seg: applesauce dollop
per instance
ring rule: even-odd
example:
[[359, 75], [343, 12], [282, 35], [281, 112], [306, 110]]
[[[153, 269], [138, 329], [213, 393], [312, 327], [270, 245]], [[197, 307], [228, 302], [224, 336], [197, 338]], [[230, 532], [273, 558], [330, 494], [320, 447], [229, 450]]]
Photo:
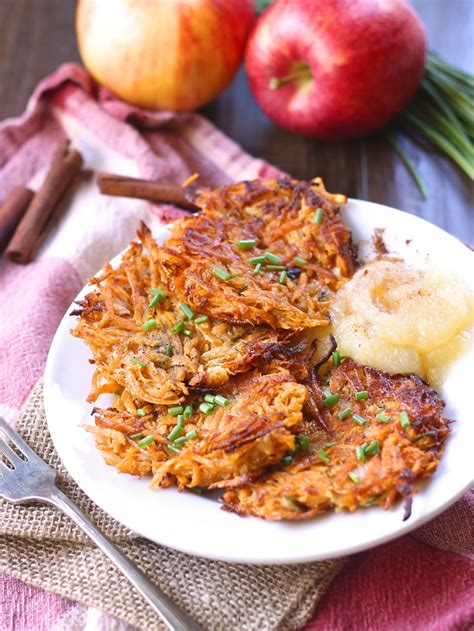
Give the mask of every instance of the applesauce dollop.
[[360, 269], [348, 283], [338, 292], [331, 310], [333, 331], [340, 353], [352, 358], [361, 363], [390, 373], [417, 374], [435, 388], [439, 388], [451, 364], [473, 342], [474, 298], [473, 292], [458, 279], [434, 269], [413, 269], [401, 261], [387, 260], [377, 260]]

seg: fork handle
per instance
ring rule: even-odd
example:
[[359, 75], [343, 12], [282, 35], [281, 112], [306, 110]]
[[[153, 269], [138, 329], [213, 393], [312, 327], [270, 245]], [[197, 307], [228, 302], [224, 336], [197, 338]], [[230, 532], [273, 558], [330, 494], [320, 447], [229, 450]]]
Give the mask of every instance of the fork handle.
[[48, 498], [48, 502], [59, 508], [73, 520], [94, 542], [106, 555], [153, 608], [167, 626], [173, 631], [200, 631], [200, 627], [171, 601], [157, 586], [153, 584], [145, 574], [134, 564], [111, 542], [101, 532], [63, 492], [56, 488]]

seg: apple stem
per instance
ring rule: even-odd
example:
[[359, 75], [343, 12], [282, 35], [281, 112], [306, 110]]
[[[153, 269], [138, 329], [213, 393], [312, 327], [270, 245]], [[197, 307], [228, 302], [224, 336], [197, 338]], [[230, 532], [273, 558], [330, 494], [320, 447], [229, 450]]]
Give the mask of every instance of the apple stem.
[[313, 76], [310, 68], [308, 64], [304, 62], [296, 62], [292, 67], [289, 73], [281, 77], [272, 77], [269, 82], [268, 86], [271, 90], [275, 90], [287, 84], [295, 83], [302, 87], [313, 80]]

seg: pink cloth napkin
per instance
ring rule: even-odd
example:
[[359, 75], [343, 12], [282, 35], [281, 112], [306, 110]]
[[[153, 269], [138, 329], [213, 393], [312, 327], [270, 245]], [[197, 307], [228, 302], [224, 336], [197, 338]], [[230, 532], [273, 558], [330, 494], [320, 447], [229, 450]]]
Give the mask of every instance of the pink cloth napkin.
[[[191, 174], [199, 171], [201, 184], [218, 186], [236, 180], [279, 175], [278, 169], [250, 156], [198, 114], [151, 113], [127, 105], [97, 86], [81, 67], [67, 63], [38, 86], [23, 117], [0, 124], [0, 203], [16, 184], [28, 184], [37, 189], [58, 139], [66, 134], [84, 155], [86, 165], [94, 169], [181, 183]], [[0, 414], [12, 422], [41, 373], [56, 326], [87, 277], [131, 241], [140, 218], [152, 225], [180, 214], [173, 207], [151, 205], [143, 201], [115, 200], [99, 196], [93, 183], [82, 184], [61, 222], [54, 228], [33, 263], [23, 267], [0, 261]], [[412, 534], [386, 545], [353, 556], [331, 585], [306, 631], [366, 629], [380, 631], [421, 630], [431, 631], [466, 630], [474, 626], [474, 569], [473, 494], [468, 494], [446, 512]], [[0, 575], [0, 628], [7, 631], [93, 629], [126, 631], [129, 627], [98, 612]]]

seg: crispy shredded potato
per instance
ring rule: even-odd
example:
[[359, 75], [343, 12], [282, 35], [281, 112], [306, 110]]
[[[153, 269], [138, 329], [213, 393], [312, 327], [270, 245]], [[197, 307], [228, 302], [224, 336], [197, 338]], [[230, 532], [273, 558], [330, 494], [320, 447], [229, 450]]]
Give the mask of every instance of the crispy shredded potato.
[[[216, 388], [226, 382], [230, 376], [253, 368], [273, 357], [292, 356], [291, 332], [275, 331], [265, 327], [247, 327], [211, 320], [197, 324], [192, 320], [187, 320], [179, 306], [180, 302], [168, 292], [165, 275], [156, 260], [159, 249], [146, 226], [139, 231], [140, 242], [131, 244], [117, 270], [107, 263], [99, 276], [89, 281], [95, 287], [71, 314], [79, 316], [79, 321], [72, 333], [86, 342], [93, 353], [96, 369], [89, 401], [94, 402], [100, 394], [126, 387], [132, 396], [151, 403], [166, 405], [178, 403], [188, 395], [192, 387]], [[190, 336], [172, 332], [175, 324], [183, 321]], [[153, 299], [152, 290], [161, 290], [165, 296], [150, 309]], [[142, 325], [152, 318], [155, 322], [154, 326], [146, 331]], [[296, 347], [295, 353], [301, 351], [301, 345]]]
[[[186, 442], [177, 455], [170, 448], [171, 442], [165, 438], [176, 425], [176, 417], [170, 416], [165, 408], [147, 405], [142, 408], [146, 414], [140, 418], [135, 411], [124, 411], [117, 408], [95, 409], [97, 427], [93, 429], [98, 447], [105, 454], [106, 462], [121, 471], [138, 475], [153, 474], [152, 487], [163, 486], [177, 483], [179, 488], [219, 486], [222, 481], [242, 481], [255, 472], [260, 473], [266, 466], [278, 463], [285, 453], [294, 449], [294, 431], [302, 423], [304, 406], [307, 396], [306, 389], [284, 370], [268, 374], [251, 372], [234, 379], [221, 393], [230, 402], [224, 407], [219, 407], [208, 416], [198, 409], [199, 400], [194, 399], [194, 414], [186, 420], [182, 434], [197, 431], [197, 437]], [[142, 437], [153, 436], [153, 442], [142, 447], [128, 436], [138, 434]]]
[[[243, 182], [212, 191], [202, 191], [197, 200], [202, 212], [175, 222], [171, 237], [158, 253], [159, 260], [167, 271], [171, 291], [201, 313], [220, 320], [250, 325], [266, 324], [275, 328], [296, 330], [329, 324], [329, 308], [334, 294], [352, 275], [354, 266], [350, 232], [344, 225], [333, 196], [326, 194], [321, 182], [307, 183], [283, 179], [268, 182], [254, 181]], [[266, 254], [275, 255], [262, 264], [257, 274], [251, 261]], [[285, 281], [279, 282], [280, 270], [271, 268], [272, 264], [288, 270]], [[237, 243], [244, 240], [255, 242], [252, 248], [240, 248]], [[303, 265], [297, 263], [298, 257], [306, 261]], [[216, 270], [224, 272], [224, 281]]]
[[[307, 452], [300, 452], [293, 464], [280, 471], [275, 471], [254, 483], [247, 483], [228, 490], [223, 499], [226, 507], [243, 515], [251, 515], [274, 520], [283, 519], [298, 520], [307, 519], [330, 508], [353, 511], [357, 508], [378, 504], [388, 509], [399, 495], [408, 499], [406, 518], [409, 514], [415, 479], [433, 474], [438, 465], [449, 430], [447, 421], [442, 415], [444, 405], [434, 391], [416, 376], [391, 376], [375, 369], [364, 367], [349, 359], [331, 372], [327, 387], [315, 382], [309, 388], [314, 407], [316, 420], [325, 431], [309, 434], [310, 447]], [[330, 407], [325, 406], [325, 390], [339, 394], [339, 400]], [[367, 398], [358, 400], [355, 393], [367, 393]], [[409, 425], [401, 426], [406, 413]], [[350, 408], [353, 412], [345, 416], [343, 411]]]
[[107, 463], [123, 473], [151, 477], [151, 488], [174, 486], [199, 490], [222, 488], [224, 507], [241, 515], [252, 515], [267, 519], [303, 520], [329, 509], [354, 511], [358, 507], [378, 504], [388, 509], [398, 497], [406, 498], [408, 515], [415, 479], [430, 475], [437, 467], [449, 429], [439, 397], [417, 376], [393, 376], [346, 359], [336, 368], [330, 358], [337, 346], [330, 328], [329, 311], [335, 295], [353, 275], [354, 265], [350, 231], [342, 223], [338, 206], [346, 197], [327, 193], [320, 179], [307, 183], [287, 179], [244, 182], [212, 191], [202, 190], [196, 201], [203, 211], [176, 222], [167, 244], [159, 247], [144, 224], [116, 269], [107, 263], [99, 276], [90, 280], [92, 290], [73, 313], [79, 319], [72, 334], [84, 340], [92, 352], [95, 369], [89, 401], [95, 402], [102, 393], [116, 393], [112, 406], [94, 409], [95, 425], [88, 427]]

